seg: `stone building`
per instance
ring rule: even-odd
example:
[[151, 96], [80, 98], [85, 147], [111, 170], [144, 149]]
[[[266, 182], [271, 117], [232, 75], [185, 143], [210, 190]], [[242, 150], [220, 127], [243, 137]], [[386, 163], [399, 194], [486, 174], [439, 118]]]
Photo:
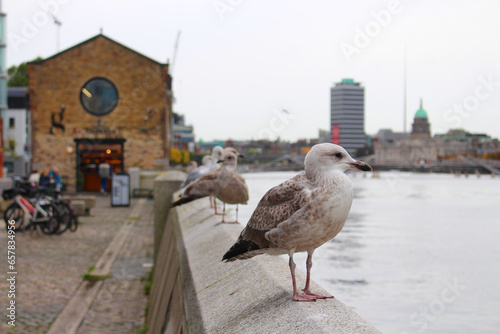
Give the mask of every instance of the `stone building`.
[[470, 155], [480, 157], [487, 159], [491, 158], [492, 155], [497, 156], [500, 151], [500, 147], [498, 139], [492, 138], [488, 135], [483, 133], [470, 133], [462, 129], [452, 129], [444, 134], [437, 134], [434, 136], [439, 148], [439, 156], [444, 159], [452, 159]]
[[376, 164], [391, 165], [421, 165], [435, 162], [438, 157], [438, 148], [436, 142], [431, 138], [430, 131], [430, 124], [428, 120], [427, 112], [423, 109], [421, 100], [420, 108], [416, 111], [411, 134], [393, 132], [389, 129], [380, 130], [378, 134], [373, 139], [375, 158]]
[[32, 161], [34, 169], [57, 167], [61, 173], [68, 190], [98, 191], [99, 187], [98, 165], [104, 162], [110, 163], [113, 173], [125, 172], [131, 167], [154, 168], [159, 162], [168, 161], [169, 149], [169, 127], [172, 100], [171, 79], [168, 70], [168, 65], [157, 62], [103, 35], [99, 34], [70, 48], [41, 61], [28, 63], [32, 140]]

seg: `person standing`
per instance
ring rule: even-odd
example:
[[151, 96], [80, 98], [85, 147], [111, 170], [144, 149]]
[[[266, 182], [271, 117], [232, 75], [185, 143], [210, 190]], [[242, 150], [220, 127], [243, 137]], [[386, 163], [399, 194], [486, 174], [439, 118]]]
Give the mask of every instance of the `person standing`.
[[38, 186], [48, 188], [50, 183], [50, 178], [51, 180], [49, 173], [50, 173], [50, 169], [46, 168], [47, 169], [44, 169], [40, 175], [39, 180]]
[[110, 176], [110, 166], [106, 161], [100, 164], [99, 165], [99, 176], [101, 180], [101, 191], [102, 193], [106, 193], [107, 192], [107, 188], [108, 180]]
[[62, 179], [61, 175], [56, 167], [53, 167], [49, 173], [49, 177], [55, 182], [56, 190], [56, 191], [60, 191], [62, 188]]

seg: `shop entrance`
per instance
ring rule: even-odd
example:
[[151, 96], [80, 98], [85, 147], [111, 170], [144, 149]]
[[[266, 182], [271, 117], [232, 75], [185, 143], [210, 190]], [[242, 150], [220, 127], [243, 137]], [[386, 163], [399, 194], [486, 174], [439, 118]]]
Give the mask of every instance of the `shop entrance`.
[[[76, 145], [76, 183], [77, 191], [93, 191], [98, 192], [101, 188], [101, 180], [99, 176], [99, 164], [107, 162], [110, 166], [111, 173], [124, 173], [124, 154], [123, 145], [126, 139], [75, 139]], [[108, 178], [107, 191], [109, 192], [110, 188], [111, 178]]]

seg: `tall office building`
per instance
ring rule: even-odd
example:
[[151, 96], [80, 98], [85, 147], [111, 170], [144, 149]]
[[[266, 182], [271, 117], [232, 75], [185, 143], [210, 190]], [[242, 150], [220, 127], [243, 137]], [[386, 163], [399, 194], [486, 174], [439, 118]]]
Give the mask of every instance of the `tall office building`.
[[341, 79], [343, 80], [331, 88], [331, 127], [332, 143], [343, 146], [351, 155], [355, 155], [356, 149], [364, 147], [366, 143], [366, 136], [364, 130], [364, 88], [352, 79]]

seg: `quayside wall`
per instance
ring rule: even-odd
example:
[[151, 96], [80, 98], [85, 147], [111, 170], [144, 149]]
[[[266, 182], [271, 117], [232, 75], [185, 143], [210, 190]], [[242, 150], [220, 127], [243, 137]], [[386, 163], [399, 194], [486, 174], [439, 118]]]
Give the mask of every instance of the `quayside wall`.
[[[148, 334], [167, 333], [305, 333], [380, 333], [377, 329], [338, 300], [332, 299], [303, 303], [292, 301], [292, 287], [288, 263], [285, 258], [262, 255], [248, 260], [225, 263], [221, 261], [222, 256], [236, 240], [242, 228], [241, 224], [217, 224], [222, 217], [214, 215], [207, 197], [169, 210], [174, 195], [185, 176], [182, 172], [172, 171], [159, 176], [155, 182], [155, 260], [154, 275], [147, 321]], [[297, 286], [304, 286], [305, 274], [297, 270]], [[312, 281], [311, 289], [316, 292], [327, 293], [321, 286]]]

